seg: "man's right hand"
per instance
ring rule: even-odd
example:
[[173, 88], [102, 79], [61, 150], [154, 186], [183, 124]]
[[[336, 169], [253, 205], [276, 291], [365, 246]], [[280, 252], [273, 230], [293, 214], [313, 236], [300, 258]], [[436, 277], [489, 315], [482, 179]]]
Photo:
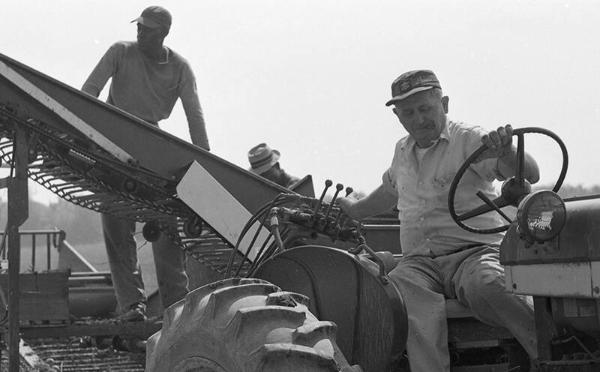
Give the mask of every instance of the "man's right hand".
[[355, 219], [357, 219], [353, 214], [353, 207], [357, 200], [353, 198], [349, 197], [340, 197], [336, 199], [336, 202], [342, 210], [344, 212], [349, 216]]
[[351, 195], [347, 197], [341, 197], [336, 200], [336, 202], [347, 215], [352, 218], [359, 221], [367, 217], [375, 215], [386, 211], [396, 205], [397, 196], [390, 193], [385, 189], [383, 185], [381, 185], [368, 195], [360, 199], [355, 198]]
[[482, 137], [482, 144], [486, 145], [487, 149], [474, 161], [479, 162], [486, 159], [493, 158], [503, 158], [513, 153], [517, 150], [512, 144], [512, 136], [513, 130], [511, 125], [507, 125], [503, 127], [499, 127], [496, 131], [492, 131]]

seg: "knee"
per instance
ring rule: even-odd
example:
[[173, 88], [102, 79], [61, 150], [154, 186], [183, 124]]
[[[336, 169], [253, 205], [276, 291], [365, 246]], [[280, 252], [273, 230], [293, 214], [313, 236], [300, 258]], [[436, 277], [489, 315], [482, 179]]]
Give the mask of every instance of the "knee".
[[401, 288], [408, 287], [417, 286], [426, 287], [425, 283], [423, 278], [411, 271], [401, 267], [397, 266], [387, 274], [389, 277], [395, 284]]
[[493, 269], [485, 269], [476, 272], [469, 276], [465, 282], [461, 287], [462, 290], [472, 295], [475, 295], [479, 297], [496, 296], [501, 293], [505, 292], [505, 282], [504, 273]]

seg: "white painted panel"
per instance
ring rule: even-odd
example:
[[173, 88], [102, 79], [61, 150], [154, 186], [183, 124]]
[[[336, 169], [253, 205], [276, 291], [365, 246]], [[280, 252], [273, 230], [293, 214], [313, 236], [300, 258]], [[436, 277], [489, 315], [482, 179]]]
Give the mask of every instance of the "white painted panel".
[[19, 88], [45, 106], [82, 133], [91, 140], [120, 160], [126, 163], [133, 161], [133, 157], [124, 150], [111, 141], [47, 94], [4, 63], [0, 61], [0, 74]]
[[593, 297], [596, 297], [600, 298], [600, 262], [596, 261], [592, 261], [591, 264], [592, 286], [592, 291]]
[[599, 297], [599, 294], [592, 291], [592, 272], [590, 263], [561, 263], [526, 265], [512, 265], [506, 267], [507, 276], [512, 284], [516, 284], [516, 288], [512, 289], [513, 293], [532, 295], [559, 297]]
[[[178, 197], [184, 202], [230, 243], [235, 246], [243, 228], [252, 215], [249, 211], [204, 168], [198, 163], [194, 161], [182, 179], [177, 186]], [[247, 257], [253, 262], [260, 246], [269, 235], [269, 231], [260, 224], [255, 224], [255, 227], [246, 233], [239, 246], [241, 252], [245, 253], [250, 244], [258, 226], [260, 231], [255, 243], [259, 246], [253, 248]]]
[[512, 269], [513, 266], [505, 266], [505, 287], [506, 291], [511, 292], [515, 292], [513, 288]]

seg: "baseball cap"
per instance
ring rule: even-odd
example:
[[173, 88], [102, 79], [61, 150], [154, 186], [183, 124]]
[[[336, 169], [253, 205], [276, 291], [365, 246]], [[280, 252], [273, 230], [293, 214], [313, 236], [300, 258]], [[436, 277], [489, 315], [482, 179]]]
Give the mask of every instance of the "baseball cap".
[[169, 11], [164, 8], [160, 6], [150, 6], [142, 11], [141, 15], [132, 21], [131, 22], [136, 22], [148, 27], [153, 28], [162, 27], [169, 31], [172, 21], [172, 17]]
[[410, 96], [416, 93], [434, 88], [441, 88], [440, 82], [432, 71], [428, 70], [415, 70], [404, 73], [394, 80], [391, 86], [392, 98], [385, 105], [389, 106]]

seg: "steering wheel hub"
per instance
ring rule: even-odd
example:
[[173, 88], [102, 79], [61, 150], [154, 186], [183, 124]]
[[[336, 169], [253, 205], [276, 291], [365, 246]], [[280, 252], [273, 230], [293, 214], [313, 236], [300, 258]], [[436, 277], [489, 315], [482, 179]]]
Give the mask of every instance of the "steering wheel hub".
[[508, 205], [517, 206], [520, 201], [527, 195], [531, 193], [532, 188], [530, 182], [525, 179], [519, 180], [515, 177], [511, 177], [510, 179], [506, 180], [503, 184], [501, 188], [501, 195], [506, 201]]

